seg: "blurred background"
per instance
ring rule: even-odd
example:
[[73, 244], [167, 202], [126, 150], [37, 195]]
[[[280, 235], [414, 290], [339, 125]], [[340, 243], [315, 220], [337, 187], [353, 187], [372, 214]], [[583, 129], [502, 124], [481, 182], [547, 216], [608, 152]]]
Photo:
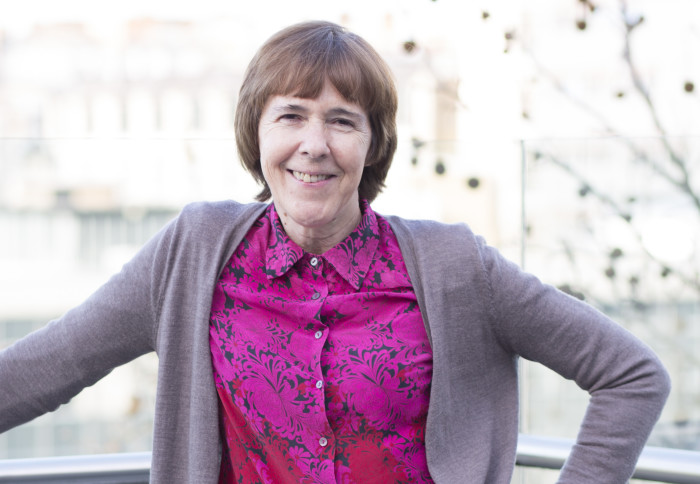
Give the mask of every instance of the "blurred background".
[[[190, 201], [230, 199], [250, 202], [259, 189], [238, 164], [233, 133], [233, 118], [241, 75], [257, 47], [280, 28], [305, 19], [325, 19], [340, 23], [367, 39], [392, 66], [399, 92], [399, 145], [385, 191], [373, 205], [378, 212], [467, 223], [506, 255], [547, 282], [602, 309], [658, 351], [675, 380], [672, 395], [649, 444], [700, 451], [700, 183], [700, 3], [693, 0], [538, 0], [534, 1], [386, 0], [327, 1], [177, 2], [124, 0], [120, 2], [0, 0], [0, 349], [45, 324], [85, 298], [123, 264], [151, 236]], [[150, 450], [157, 361], [151, 354], [118, 369], [59, 410], [0, 436], [0, 458], [32, 457]], [[522, 433], [574, 438], [589, 395], [543, 367], [522, 363]], [[519, 470], [521, 482], [552, 483], [556, 472]]]

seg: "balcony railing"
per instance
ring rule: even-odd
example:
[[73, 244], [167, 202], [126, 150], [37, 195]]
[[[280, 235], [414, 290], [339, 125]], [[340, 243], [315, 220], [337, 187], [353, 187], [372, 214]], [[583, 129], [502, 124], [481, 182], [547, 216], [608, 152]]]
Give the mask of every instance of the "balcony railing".
[[[655, 447], [646, 447], [642, 453], [633, 476], [635, 479], [680, 484], [700, 484], [700, 452], [694, 452], [674, 449]], [[520, 466], [553, 469], [561, 468], [571, 449], [573, 441], [569, 439], [560, 439], [520, 434], [518, 443], [516, 464]]]
[[[0, 460], [0, 482], [47, 484], [69, 483], [74, 484], [88, 483], [95, 484], [135, 484], [148, 483], [151, 453], [133, 453], [26, 459]], [[642, 453], [634, 475], [635, 479], [682, 484], [700, 484], [700, 453], [680, 450], [654, 447], [647, 447]], [[572, 440], [520, 435], [517, 450], [517, 466], [558, 469], [562, 466], [573, 444]]]

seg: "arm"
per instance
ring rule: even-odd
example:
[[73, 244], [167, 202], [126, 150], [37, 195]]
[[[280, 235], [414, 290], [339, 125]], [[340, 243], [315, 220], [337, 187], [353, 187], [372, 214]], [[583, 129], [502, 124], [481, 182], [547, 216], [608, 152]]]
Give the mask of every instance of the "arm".
[[494, 329], [501, 344], [513, 353], [543, 364], [576, 383], [590, 394], [591, 398], [574, 447], [560, 474], [559, 483], [624, 483], [630, 478], [642, 449], [665, 403], [670, 387], [669, 377], [662, 364], [650, 349], [627, 331], [590, 306], [566, 295], [524, 272], [481, 242], [480, 250], [492, 298], [490, 302]]
[[64, 316], [22, 339], [0, 353], [0, 433], [50, 411], [67, 402], [85, 387], [93, 384], [117, 366], [125, 363], [153, 349], [161, 285], [159, 279], [168, 242], [170, 229], [166, 228], [154, 238], [117, 274], [79, 306], [67, 312]]

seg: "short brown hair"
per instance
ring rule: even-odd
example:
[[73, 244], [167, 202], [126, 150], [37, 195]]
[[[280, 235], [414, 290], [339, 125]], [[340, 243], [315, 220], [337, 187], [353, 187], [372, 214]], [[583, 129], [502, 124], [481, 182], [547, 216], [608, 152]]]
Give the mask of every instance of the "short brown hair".
[[290, 26], [275, 34], [261, 46], [249, 64], [240, 90], [234, 123], [238, 153], [243, 165], [264, 188], [256, 197], [260, 202], [271, 198], [271, 191], [264, 179], [260, 158], [258, 131], [261, 113], [270, 97], [276, 95], [290, 95], [312, 99], [320, 94], [327, 78], [346, 100], [362, 107], [368, 115], [372, 136], [371, 143], [359, 187], [359, 197], [373, 201], [383, 187], [397, 145], [396, 124], [397, 96], [392, 74], [386, 63], [364, 39], [331, 22], [311, 21]]

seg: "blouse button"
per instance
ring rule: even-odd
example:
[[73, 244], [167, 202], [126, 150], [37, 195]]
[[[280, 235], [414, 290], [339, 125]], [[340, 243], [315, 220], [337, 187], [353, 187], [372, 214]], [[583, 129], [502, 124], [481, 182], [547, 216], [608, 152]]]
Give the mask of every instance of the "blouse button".
[[322, 331], [316, 331], [314, 335], [314, 336], [316, 339], [320, 339], [323, 335]]
[[310, 260], [310, 263], [312, 267], [316, 267], [318, 264], [318, 259], [316, 257], [312, 257]]
[[315, 300], [319, 299], [321, 295], [319, 292], [314, 292], [313, 296], [312, 294], [312, 299]]
[[325, 437], [321, 437], [319, 440], [319, 445], [323, 447], [325, 447], [328, 443], [327, 439]]
[[321, 380], [317, 380], [316, 384], [316, 388], [318, 389], [322, 388], [323, 384], [323, 381]]

